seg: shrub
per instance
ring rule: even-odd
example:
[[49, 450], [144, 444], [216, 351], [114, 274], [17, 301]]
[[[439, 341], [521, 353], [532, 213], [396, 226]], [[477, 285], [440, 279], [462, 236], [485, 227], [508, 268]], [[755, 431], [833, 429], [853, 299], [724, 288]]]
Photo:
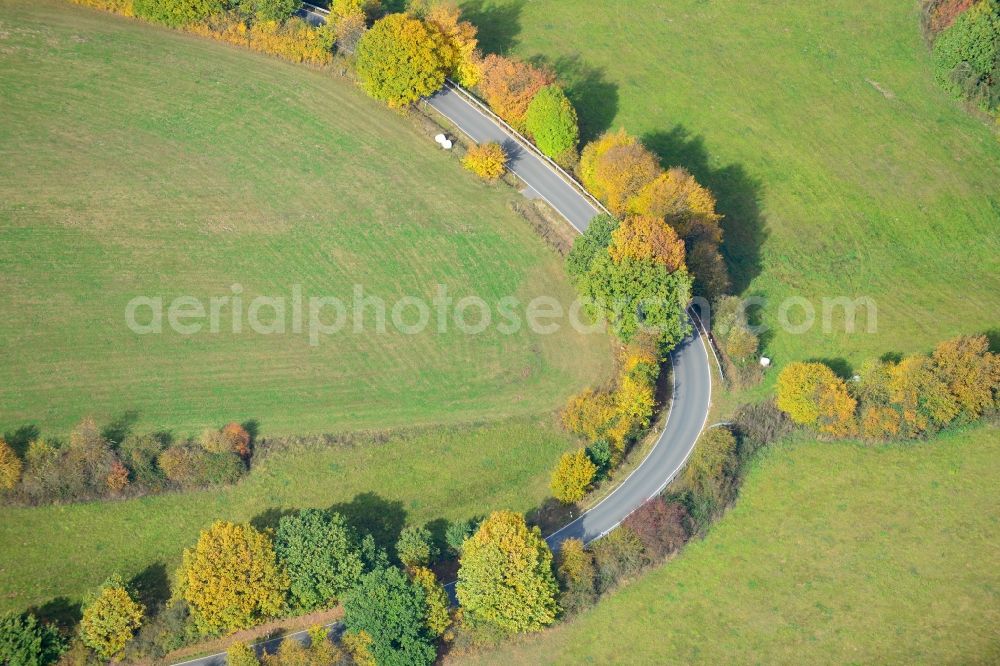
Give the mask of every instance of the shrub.
[[657, 496], [636, 509], [623, 523], [624, 527], [632, 530], [643, 544], [645, 557], [651, 562], [656, 562], [681, 548], [689, 536], [689, 520], [687, 509], [680, 502], [667, 502], [664, 498]]
[[305, 509], [294, 515], [282, 517], [275, 534], [274, 548], [279, 561], [288, 574], [290, 583], [290, 597], [295, 606], [309, 611], [330, 605], [358, 584], [364, 568], [358, 537], [341, 514], [317, 509]]
[[424, 567], [414, 567], [411, 573], [413, 581], [423, 589], [427, 608], [426, 624], [434, 637], [442, 637], [451, 625], [450, 602], [446, 591], [432, 571]]
[[860, 423], [861, 436], [867, 440], [884, 441], [892, 439], [900, 434], [901, 426], [901, 419], [900, 414], [895, 408], [873, 405], [862, 408]]
[[615, 421], [617, 404], [613, 395], [606, 392], [597, 392], [587, 389], [570, 398], [561, 415], [563, 426], [570, 432], [583, 436], [592, 441], [600, 439], [609, 429]]
[[733, 428], [739, 437], [741, 450], [741, 457], [746, 458], [764, 446], [768, 445], [784, 437], [790, 433], [793, 426], [785, 413], [778, 409], [773, 400], [768, 400], [762, 403], [744, 404], [737, 409], [733, 419]]
[[934, 430], [950, 423], [960, 412], [959, 404], [954, 395], [950, 392], [946, 383], [936, 374], [931, 360], [921, 356], [912, 356], [904, 359], [890, 369], [889, 389], [892, 403], [901, 409], [902, 419], [906, 436], [915, 436]]
[[23, 467], [21, 460], [10, 446], [2, 439], [0, 439], [0, 490], [11, 490], [15, 488], [20, 481]]
[[578, 539], [568, 539], [562, 543], [559, 554], [557, 568], [557, 577], [561, 587], [560, 605], [566, 614], [572, 615], [592, 605], [596, 598], [596, 570], [591, 553], [586, 550], [582, 541]]
[[1000, 3], [995, 0], [982, 0], [959, 16], [949, 27], [939, 34], [933, 45], [935, 76], [939, 84], [954, 96], [968, 99], [984, 110], [989, 111], [997, 108], [1000, 103]]
[[115, 461], [112, 466], [106, 481], [108, 488], [115, 493], [121, 493], [129, 484], [129, 471], [124, 464], [119, 461]]
[[344, 599], [344, 623], [347, 634], [368, 636], [366, 650], [378, 664], [432, 664], [437, 656], [427, 621], [428, 610], [424, 588], [408, 579], [401, 571], [395, 568], [375, 570], [363, 576], [359, 586]]
[[245, 459], [250, 457], [251, 437], [247, 430], [238, 423], [232, 422], [218, 430], [209, 429], [204, 431], [200, 439], [201, 446], [207, 451], [214, 453], [234, 453]]
[[175, 597], [184, 599], [189, 603], [195, 624], [202, 633], [210, 634], [247, 628], [277, 615], [282, 610], [285, 593], [289, 586], [287, 574], [280, 569], [271, 541], [251, 526], [218, 521], [202, 533], [195, 546], [184, 551], [181, 566], [176, 577]]
[[577, 113], [560, 86], [548, 85], [537, 92], [527, 108], [524, 122], [526, 129], [542, 152], [565, 166], [570, 166], [575, 158], [577, 144], [579, 140], [579, 131]]
[[552, 573], [552, 554], [537, 527], [528, 528], [522, 515], [507, 511], [498, 511], [489, 516], [464, 546], [460, 566], [457, 587], [457, 597], [466, 614], [506, 632], [536, 631], [554, 622], [557, 611], [556, 595], [558, 589]]
[[787, 365], [777, 377], [777, 406], [789, 415], [794, 422], [817, 427], [823, 432], [836, 436], [844, 436], [851, 433], [856, 402], [848, 393], [846, 385], [829, 367], [821, 363], [804, 363], [798, 362]]
[[197, 487], [207, 485], [234, 483], [246, 470], [239, 456], [233, 453], [210, 453], [199, 447], [185, 443], [169, 447], [160, 454], [157, 460], [158, 466], [169, 480], [183, 487]]
[[990, 352], [988, 338], [984, 336], [960, 337], [937, 344], [932, 356], [935, 374], [947, 385], [949, 391], [955, 398], [962, 413], [971, 419], [976, 419], [995, 405], [1000, 394], [1000, 357]]
[[588, 457], [597, 469], [596, 480], [600, 480], [606, 477], [612, 468], [613, 457], [611, 445], [607, 439], [599, 440], [585, 449]]
[[300, 17], [293, 17], [283, 22], [275, 21], [260, 21], [247, 24], [237, 13], [226, 13], [210, 17], [207, 21], [190, 26], [189, 30], [194, 33], [278, 57], [293, 62], [323, 65], [331, 61], [335, 35], [333, 28], [326, 26], [314, 27]]
[[495, 142], [488, 142], [471, 147], [463, 159], [463, 166], [484, 180], [493, 181], [501, 177], [506, 170], [507, 156], [503, 148]]
[[614, 214], [619, 215], [625, 213], [631, 200], [660, 175], [661, 169], [655, 156], [643, 146], [638, 139], [621, 131], [606, 133], [583, 149], [580, 162], [579, 171], [582, 182], [593, 195], [603, 201]]
[[404, 107], [438, 90], [444, 84], [446, 64], [441, 54], [441, 37], [435, 32], [430, 31], [422, 21], [402, 14], [391, 14], [376, 22], [361, 38], [357, 46], [356, 68], [362, 86], [369, 95], [385, 102], [391, 107]]
[[125, 588], [120, 577], [115, 576], [108, 580], [97, 594], [84, 608], [80, 626], [80, 633], [82, 641], [104, 659], [116, 659], [123, 656], [125, 646], [139, 628], [142, 622], [145, 608], [135, 601]]
[[228, 0], [133, 0], [134, 11], [137, 16], [151, 21], [163, 23], [172, 27], [182, 27], [201, 22], [211, 16], [227, 10]]
[[729, 499], [732, 480], [737, 468], [736, 442], [732, 433], [724, 427], [716, 427], [703, 432], [689, 458], [682, 476], [684, 486], [700, 497], [711, 499], [712, 506], [716, 507]]
[[351, 55], [356, 52], [357, 46], [367, 29], [366, 17], [363, 11], [338, 17], [334, 20], [333, 27], [338, 51], [344, 54]]
[[0, 663], [12, 666], [45, 666], [56, 662], [66, 649], [66, 643], [55, 628], [49, 625], [39, 623], [35, 616], [29, 613], [23, 614], [8, 613], [0, 617]]
[[494, 112], [517, 129], [523, 131], [529, 106], [538, 91], [554, 82], [555, 78], [551, 72], [535, 67], [528, 63], [490, 53], [481, 63], [481, 78], [478, 89]]
[[190, 606], [183, 600], [174, 600], [150, 615], [149, 619], [143, 623], [135, 637], [126, 646], [126, 660], [131, 663], [146, 660], [158, 661], [171, 652], [199, 640], [200, 636], [190, 621]]
[[580, 501], [586, 494], [597, 474], [597, 467], [588, 457], [585, 450], [581, 448], [574, 453], [564, 453], [552, 475], [550, 485], [554, 497], [561, 502], [568, 504]]
[[597, 583], [598, 591], [603, 594], [620, 582], [639, 573], [645, 564], [643, 543], [631, 528], [622, 526], [617, 528], [606, 536], [593, 543], [591, 547], [597, 572]]
[[406, 526], [400, 533], [396, 546], [397, 557], [406, 567], [425, 567], [431, 564], [437, 557], [437, 548], [430, 532], [427, 528], [419, 526]]
[[74, 3], [118, 14], [129, 17], [135, 16], [133, 0], [72, 0]]
[[953, 23], [958, 16], [974, 4], [976, 0], [924, 0], [923, 7], [922, 22], [926, 35], [932, 39]]
[[165, 448], [162, 439], [154, 435], [143, 435], [141, 436], [128, 436], [119, 446], [119, 454], [122, 461], [131, 472], [131, 476], [135, 485], [142, 488], [153, 490], [159, 490], [163, 485], [166, 477], [161, 469], [157, 465], [156, 459]]

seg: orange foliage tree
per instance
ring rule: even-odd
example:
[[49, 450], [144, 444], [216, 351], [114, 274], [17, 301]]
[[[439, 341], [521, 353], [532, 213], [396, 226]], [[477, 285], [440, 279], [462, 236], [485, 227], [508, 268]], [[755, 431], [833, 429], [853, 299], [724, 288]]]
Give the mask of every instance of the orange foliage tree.
[[425, 17], [426, 24], [438, 32], [442, 38], [442, 51], [444, 63], [449, 75], [462, 85], [468, 87], [475, 86], [481, 79], [481, 58], [478, 51], [477, 27], [468, 21], [462, 21], [460, 11], [456, 5], [439, 1], [429, 8]]
[[519, 130], [525, 130], [525, 119], [529, 105], [537, 92], [542, 88], [553, 83], [555, 78], [551, 72], [535, 67], [528, 63], [497, 55], [491, 54], [482, 61], [480, 68], [481, 74], [478, 89], [495, 113]]
[[614, 261], [619, 262], [626, 258], [642, 260], [648, 259], [664, 265], [671, 271], [675, 271], [685, 265], [685, 248], [677, 233], [659, 217], [633, 215], [625, 218], [612, 234], [612, 241], [608, 249], [609, 253]]

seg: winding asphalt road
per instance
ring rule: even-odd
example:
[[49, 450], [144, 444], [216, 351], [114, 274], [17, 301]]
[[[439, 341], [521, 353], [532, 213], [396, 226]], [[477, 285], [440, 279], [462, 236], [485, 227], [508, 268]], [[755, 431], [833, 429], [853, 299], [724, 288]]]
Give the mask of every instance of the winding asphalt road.
[[[678, 345], [670, 355], [673, 371], [673, 389], [666, 423], [655, 443], [638, 467], [601, 501], [563, 527], [546, 537], [547, 544], [556, 552], [565, 539], [576, 538], [588, 543], [603, 536], [616, 527], [637, 508], [660, 492], [682, 469], [706, 423], [709, 411], [712, 385], [711, 362], [700, 323], [692, 319], [692, 334]], [[425, 101], [475, 142], [495, 141], [504, 146], [510, 158], [509, 168], [539, 196], [545, 200], [577, 230], [582, 233], [599, 211], [593, 201], [554, 169], [548, 162], [459, 91], [449, 85]], [[225, 654], [216, 654], [180, 663], [186, 666], [223, 666], [226, 662]], [[302, 12], [313, 22], [322, 22], [326, 11], [305, 4]], [[258, 649], [273, 650], [283, 639], [276, 639], [257, 645]], [[288, 636], [301, 640], [308, 640], [304, 631]], [[453, 583], [448, 586], [453, 594]]]

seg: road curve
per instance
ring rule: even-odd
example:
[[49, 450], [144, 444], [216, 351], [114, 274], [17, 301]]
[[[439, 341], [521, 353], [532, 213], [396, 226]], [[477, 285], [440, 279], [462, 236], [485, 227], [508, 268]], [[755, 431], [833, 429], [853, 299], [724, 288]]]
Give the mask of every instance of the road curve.
[[[712, 375], [705, 336], [698, 321], [692, 319], [692, 333], [670, 353], [673, 387], [666, 423], [653, 446], [638, 467], [601, 501], [566, 525], [545, 538], [553, 552], [567, 539], [576, 538], [588, 543], [607, 534], [644, 503], [659, 493], [681, 471], [707, 421], [711, 401]], [[509, 168], [582, 234], [599, 211], [589, 198], [572, 185], [541, 157], [523, 145], [519, 139], [455, 89], [446, 87], [425, 101], [476, 143], [493, 141], [502, 144], [510, 157]], [[220, 653], [182, 662], [173, 666], [223, 666], [226, 662], [226, 654]], [[309, 640], [305, 631], [255, 645], [258, 651], [275, 649], [283, 638]], [[312, 23], [323, 23], [325, 10], [304, 4], [303, 12]], [[449, 583], [449, 592], [454, 596], [454, 583]], [[335, 632], [337, 624], [329, 626]]]

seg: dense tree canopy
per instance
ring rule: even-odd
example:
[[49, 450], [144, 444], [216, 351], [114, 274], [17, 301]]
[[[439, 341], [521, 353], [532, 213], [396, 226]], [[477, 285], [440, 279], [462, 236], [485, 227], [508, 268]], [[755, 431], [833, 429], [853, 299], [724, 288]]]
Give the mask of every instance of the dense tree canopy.
[[519, 130], [524, 130], [525, 120], [529, 105], [540, 89], [553, 83], [555, 78], [551, 72], [535, 67], [528, 63], [507, 57], [491, 54], [484, 59], [481, 66], [481, 78], [478, 89], [495, 113]]
[[939, 34], [933, 45], [936, 78], [943, 87], [955, 96], [969, 99], [985, 110], [992, 110], [1000, 107], [1000, 2], [996, 0], [982, 0], [957, 17], [952, 25]]
[[217, 633], [247, 628], [277, 615], [282, 609], [288, 584], [287, 574], [279, 567], [273, 546], [267, 536], [248, 525], [217, 521], [201, 534], [195, 546], [184, 551], [181, 566], [176, 577], [175, 597], [182, 598], [189, 603], [196, 626], [204, 633]]
[[563, 453], [551, 478], [550, 485], [554, 497], [558, 500], [565, 503], [572, 503], [582, 500], [597, 474], [597, 467], [588, 457], [585, 450], [581, 448], [574, 452]]
[[579, 140], [579, 132], [577, 112], [559, 85], [548, 85], [537, 92], [527, 108], [525, 119], [525, 127], [539, 149], [546, 155], [565, 165], [571, 164], [575, 156], [576, 147]]
[[168, 25], [174, 27], [186, 26], [203, 20], [213, 15], [221, 13], [229, 7], [229, 0], [134, 0], [133, 7], [136, 16]]
[[24, 666], [47, 666], [57, 661], [66, 648], [65, 642], [56, 628], [39, 622], [34, 615], [9, 613], [0, 616], [0, 664]]
[[371, 639], [367, 649], [379, 665], [394, 665], [405, 666], [434, 663], [436, 651], [428, 624], [428, 609], [424, 588], [419, 584], [412, 582], [401, 570], [394, 568], [386, 568], [373, 571], [363, 576], [358, 587], [344, 599], [344, 622], [347, 632], [354, 635], [363, 634]]
[[423, 21], [403, 14], [391, 14], [376, 22], [361, 38], [357, 46], [356, 69], [362, 86], [372, 97], [384, 101], [391, 107], [401, 107], [406, 106], [440, 89], [444, 82], [447, 64], [442, 56], [442, 38], [438, 32], [429, 29]]
[[552, 570], [552, 554], [537, 528], [528, 528], [522, 514], [506, 511], [498, 511], [490, 515], [480, 526], [475, 535], [466, 541], [461, 558], [457, 588], [457, 596], [464, 611], [474, 617], [507, 632], [536, 631], [554, 622], [558, 610], [556, 601], [557, 587]]
[[481, 75], [476, 26], [469, 22], [461, 20], [460, 11], [456, 5], [445, 2], [436, 2], [426, 12], [425, 21], [427, 25], [441, 36], [442, 56], [448, 75], [462, 85], [468, 87], [474, 86], [479, 82]]
[[777, 406], [788, 414], [795, 423], [815, 426], [825, 433], [836, 436], [845, 436], [852, 432], [856, 400], [849, 395], [845, 382], [823, 363], [807, 363], [797, 362], [787, 365], [777, 377]]
[[106, 582], [98, 593], [84, 608], [80, 626], [80, 636], [84, 643], [104, 659], [114, 659], [121, 656], [127, 643], [139, 628], [143, 619], [144, 607], [132, 598], [119, 577], [114, 577]]
[[582, 181], [589, 191], [605, 203], [613, 214], [620, 215], [627, 212], [629, 203], [641, 190], [655, 179], [662, 172], [657, 159], [636, 137], [627, 134], [623, 129], [616, 132], [608, 132], [586, 146], [582, 152], [579, 170]]
[[293, 603], [302, 609], [312, 610], [330, 605], [357, 584], [363, 572], [359, 538], [341, 514], [318, 509], [306, 509], [294, 515], [283, 517], [280, 521], [275, 536], [274, 548], [279, 561], [288, 573], [290, 584], [290, 596]]

